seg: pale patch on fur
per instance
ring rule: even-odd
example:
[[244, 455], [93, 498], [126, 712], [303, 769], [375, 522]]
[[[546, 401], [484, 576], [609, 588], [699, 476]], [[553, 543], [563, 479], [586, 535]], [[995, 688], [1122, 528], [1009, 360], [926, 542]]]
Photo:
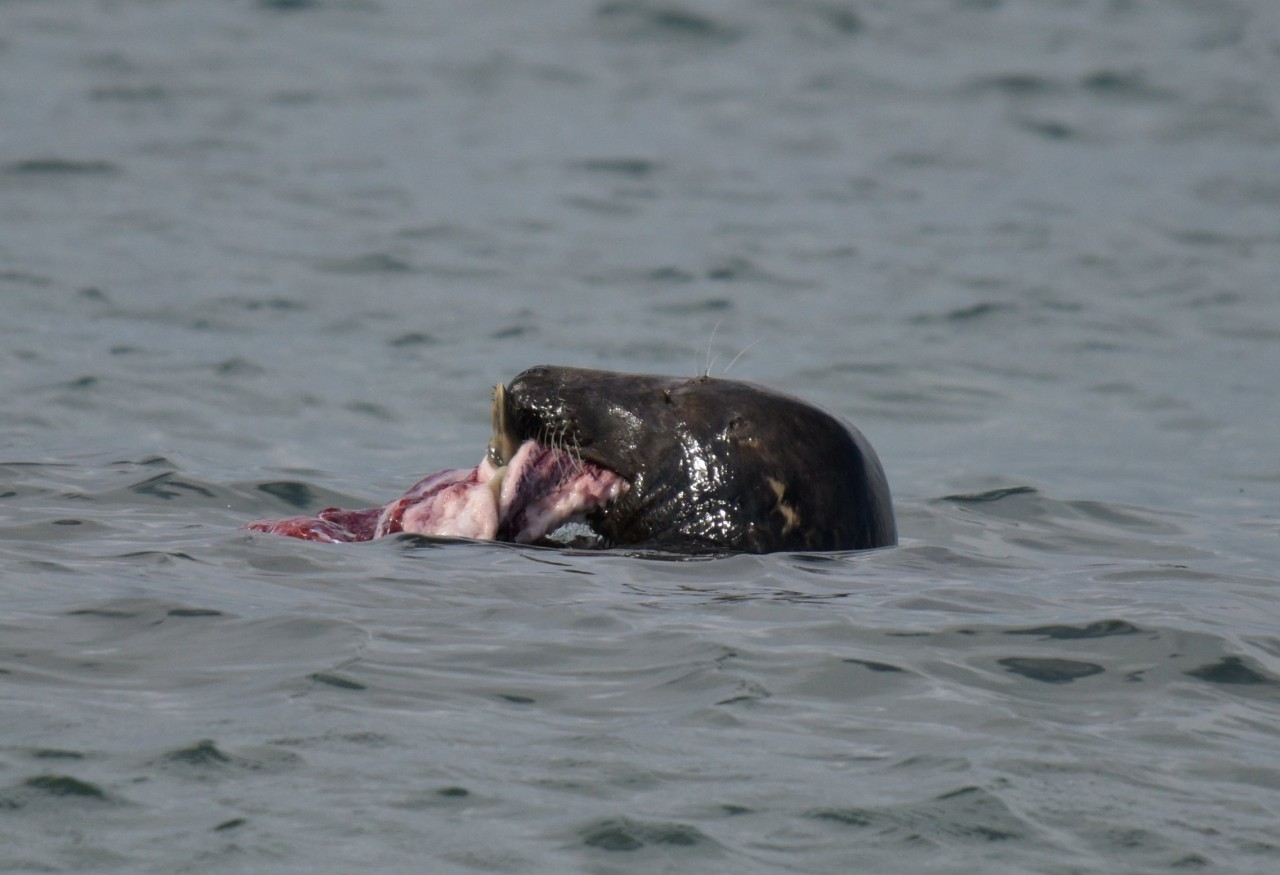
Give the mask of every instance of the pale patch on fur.
[[777, 508], [782, 515], [784, 520], [783, 535], [789, 534], [801, 525], [800, 515], [793, 507], [784, 500], [786, 489], [785, 484], [776, 478], [770, 476], [767, 482], [777, 498]]

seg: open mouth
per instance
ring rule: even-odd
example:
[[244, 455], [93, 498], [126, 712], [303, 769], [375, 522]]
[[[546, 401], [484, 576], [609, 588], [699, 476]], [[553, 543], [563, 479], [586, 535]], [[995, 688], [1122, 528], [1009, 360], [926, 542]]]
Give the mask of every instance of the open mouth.
[[309, 540], [338, 542], [363, 541], [399, 533], [503, 541], [530, 544], [548, 539], [564, 541], [556, 532], [578, 524], [578, 535], [585, 534], [588, 516], [607, 507], [630, 488], [629, 482], [613, 471], [583, 459], [569, 449], [546, 445], [532, 438], [521, 438], [507, 412], [505, 386], [496, 386], [493, 411], [494, 433], [481, 463], [470, 469], [447, 469], [428, 476], [385, 507], [354, 510], [327, 508], [315, 516], [250, 522], [245, 528]]
[[426, 479], [383, 510], [374, 538], [398, 532], [530, 543], [540, 541], [568, 524], [584, 524], [588, 515], [609, 505], [629, 488], [628, 482], [614, 472], [580, 458], [568, 449], [547, 446], [534, 439], [521, 439], [507, 411], [505, 386], [495, 386], [493, 409], [493, 435], [482, 462], [471, 471], [442, 472]]

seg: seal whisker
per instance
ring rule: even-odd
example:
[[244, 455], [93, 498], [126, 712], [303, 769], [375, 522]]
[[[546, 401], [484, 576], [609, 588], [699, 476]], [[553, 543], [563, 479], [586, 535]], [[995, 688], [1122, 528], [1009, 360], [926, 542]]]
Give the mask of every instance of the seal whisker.
[[761, 342], [764, 338], [757, 338], [757, 339], [742, 349], [726, 366], [721, 376], [727, 376], [730, 370], [739, 359], [755, 346]]
[[706, 353], [704, 359], [705, 367], [701, 375], [705, 377], [709, 376], [718, 354], [713, 359], [712, 351], [716, 334], [724, 319], [719, 319], [714, 325], [708, 341]]
[[582, 470], [581, 446], [576, 432], [571, 431], [568, 423], [565, 422], [562, 437], [564, 454], [569, 457], [572, 470], [577, 472]]
[[556, 451], [555, 462], [557, 473], [561, 476], [574, 476], [582, 472], [583, 468], [580, 443], [577, 434], [573, 431], [570, 423], [566, 421], [558, 423], [552, 428], [550, 438], [552, 448]]
[[578, 436], [575, 432], [572, 436], [572, 443], [569, 451], [574, 464], [575, 471], [580, 472], [585, 469], [581, 449], [581, 444]]

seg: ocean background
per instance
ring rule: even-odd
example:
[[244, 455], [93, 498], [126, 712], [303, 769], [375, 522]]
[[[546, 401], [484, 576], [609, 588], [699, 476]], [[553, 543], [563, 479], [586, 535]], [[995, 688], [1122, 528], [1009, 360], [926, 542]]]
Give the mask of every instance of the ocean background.
[[[1276, 873], [1280, 862], [1280, 8], [1271, 0], [597, 0], [220, 0], [0, 0], [0, 872], [314, 873]], [[488, 440], [490, 387], [539, 362], [752, 380], [804, 397], [856, 423], [878, 449], [894, 493], [902, 545], [859, 554], [741, 556], [691, 561], [415, 539], [328, 546], [242, 532], [248, 519], [386, 502], [431, 470], [477, 464]]]

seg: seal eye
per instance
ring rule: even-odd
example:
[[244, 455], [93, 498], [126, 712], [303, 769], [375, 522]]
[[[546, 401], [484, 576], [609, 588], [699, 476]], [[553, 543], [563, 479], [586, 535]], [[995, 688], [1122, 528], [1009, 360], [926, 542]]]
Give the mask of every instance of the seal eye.
[[759, 443], [757, 436], [753, 431], [748, 421], [740, 416], [734, 416], [727, 424], [725, 432], [726, 437], [734, 442], [738, 447], [756, 448]]

